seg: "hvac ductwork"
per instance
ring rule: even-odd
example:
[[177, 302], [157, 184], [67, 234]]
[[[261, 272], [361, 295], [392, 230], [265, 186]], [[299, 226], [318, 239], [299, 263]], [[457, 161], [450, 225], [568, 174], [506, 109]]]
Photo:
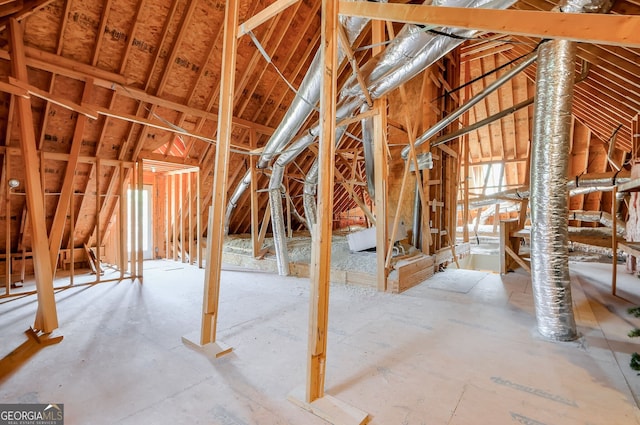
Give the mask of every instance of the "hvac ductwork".
[[[316, 106], [319, 100], [321, 86], [322, 70], [320, 64], [320, 51], [318, 50], [287, 112], [263, 149], [258, 164], [258, 168], [266, 168], [272, 157], [279, 151], [294, 137]], [[228, 233], [229, 222], [234, 209], [243, 194], [249, 186], [251, 181], [251, 173], [249, 169], [229, 199], [225, 215], [225, 233]], [[364, 18], [340, 16], [340, 22], [344, 27], [348, 41], [352, 44], [359, 35], [369, 20]], [[340, 61], [345, 57], [343, 50], [339, 45], [338, 53]], [[377, 0], [382, 3], [387, 0]]]
[[538, 331], [544, 336], [553, 340], [572, 340], [576, 338], [576, 330], [572, 307], [568, 257], [568, 214], [566, 177], [569, 151], [573, 85], [575, 64], [575, 43], [562, 40], [545, 43], [539, 48], [531, 165], [531, 272]]
[[[502, 76], [488, 86], [480, 93], [469, 100], [443, 119], [437, 123], [416, 139], [414, 146], [418, 147], [433, 137], [438, 133], [454, 122], [474, 106], [515, 76], [525, 69], [535, 61], [537, 56], [536, 51], [526, 57], [521, 63], [515, 66]], [[410, 147], [406, 147], [402, 150], [401, 155], [405, 160], [408, 156]]]
[[[422, 30], [422, 28], [410, 25], [407, 30], [397, 37], [376, 61], [380, 66], [371, 66], [371, 71], [367, 74], [370, 80], [368, 87], [372, 97], [377, 98], [397, 87], [410, 78], [416, 75], [463, 41], [459, 36], [472, 35], [473, 31], [444, 29], [455, 37], [433, 35]], [[316, 139], [312, 130], [297, 140], [282, 154], [284, 159], [276, 161], [269, 187], [270, 191], [270, 201], [280, 203], [280, 208], [272, 208], [272, 226], [276, 243], [276, 253], [286, 250], [280, 188], [282, 180], [283, 167], [294, 159], [311, 143]], [[315, 100], [304, 97], [292, 105], [290, 109], [299, 109], [303, 112], [289, 111], [284, 120], [291, 120], [295, 123], [282, 123], [274, 133], [264, 150], [260, 162], [261, 166], [266, 166], [273, 155], [283, 147], [298, 130], [311, 111], [307, 105], [317, 103], [317, 97]], [[309, 229], [315, 222], [316, 213], [315, 196], [318, 168], [315, 162], [305, 178], [303, 197], [306, 218]], [[364, 102], [365, 97], [359, 86], [347, 85], [340, 95], [341, 113], [338, 118], [352, 116]], [[514, 0], [483, 1], [454, 0], [444, 2], [449, 6], [462, 6], [466, 4], [477, 6], [488, 4], [493, 8], [505, 8], [512, 4]], [[241, 185], [234, 192], [228, 205], [226, 219], [228, 223], [232, 210], [251, 180], [246, 175]], [[279, 272], [285, 275], [288, 271], [288, 263], [285, 255], [277, 255]], [[375, 168], [370, 160], [367, 166], [371, 171]], [[398, 54], [402, 55], [402, 60], [397, 60]], [[315, 70], [310, 70], [310, 74], [320, 72]], [[319, 77], [309, 78], [313, 81]], [[294, 132], [287, 130], [297, 128]], [[395, 49], [403, 49], [400, 53]], [[318, 88], [321, 81], [317, 80]]]
[[[567, 173], [569, 148], [576, 45], [568, 40], [555, 40], [543, 44], [540, 48], [536, 81], [536, 93], [531, 166], [531, 216], [532, 226], [531, 273], [538, 330], [543, 336], [552, 340], [571, 340], [577, 337], [572, 305], [568, 258], [568, 221], [567, 190], [565, 177]], [[561, 11], [570, 13], [597, 12], [611, 5], [599, 0], [566, 0], [560, 6]]]

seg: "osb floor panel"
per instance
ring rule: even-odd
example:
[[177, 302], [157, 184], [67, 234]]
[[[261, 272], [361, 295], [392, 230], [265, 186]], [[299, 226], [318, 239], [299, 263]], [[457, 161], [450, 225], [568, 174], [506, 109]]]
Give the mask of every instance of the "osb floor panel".
[[[502, 278], [494, 274], [450, 269], [399, 295], [381, 294], [367, 288], [332, 285], [326, 392], [369, 413], [372, 425], [431, 424], [472, 425], [483, 424], [590, 425], [639, 424], [640, 416], [632, 391], [640, 394], [639, 378], [628, 366], [630, 353], [640, 350], [640, 345], [625, 334], [640, 321], [628, 315], [625, 309], [640, 302], [640, 280], [623, 272], [619, 276], [620, 299], [609, 296], [610, 265], [571, 263], [574, 300], [581, 339], [571, 343], [549, 343], [536, 335], [529, 275], [514, 272]], [[257, 272], [223, 271], [218, 339], [234, 347], [233, 353], [214, 362], [181, 344], [181, 336], [198, 329], [202, 300], [203, 270], [170, 261], [145, 262], [145, 283], [126, 281], [60, 291], [57, 296], [63, 343], [39, 350], [20, 367], [8, 372], [6, 355], [25, 341], [24, 330], [32, 323], [36, 306], [34, 296], [0, 304], [0, 389], [0, 402], [64, 402], [67, 424], [203, 424], [236, 425], [271, 424], [321, 424], [325, 422], [287, 401], [288, 392], [304, 383], [308, 312], [308, 280]]]

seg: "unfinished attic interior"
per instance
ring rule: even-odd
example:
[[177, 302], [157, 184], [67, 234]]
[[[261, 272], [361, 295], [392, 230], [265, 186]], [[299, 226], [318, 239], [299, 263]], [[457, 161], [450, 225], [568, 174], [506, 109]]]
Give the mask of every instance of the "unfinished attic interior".
[[640, 380], [631, 365], [639, 363], [640, 319], [627, 311], [640, 306], [640, 124], [640, 3], [636, 0], [439, 0], [430, 1], [194, 0], [5, 0], [0, 3], [0, 419], [10, 404], [63, 404], [68, 423], [255, 424], [640, 424]]

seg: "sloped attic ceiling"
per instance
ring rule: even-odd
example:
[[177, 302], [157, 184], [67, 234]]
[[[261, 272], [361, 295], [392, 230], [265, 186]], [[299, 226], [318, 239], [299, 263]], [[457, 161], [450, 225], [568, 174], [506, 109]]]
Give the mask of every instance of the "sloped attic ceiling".
[[[9, 14], [16, 13], [22, 18], [32, 106], [38, 148], [42, 152], [47, 224], [52, 227], [69, 153], [74, 142], [80, 145], [80, 157], [74, 180], [74, 219], [77, 223], [72, 238], [67, 225], [62, 247], [89, 241], [95, 230], [96, 205], [101, 203], [100, 227], [105, 233], [117, 202], [119, 174], [129, 174], [128, 162], [146, 158], [198, 165], [203, 169], [204, 206], [210, 201], [213, 161], [220, 74], [222, 27], [225, 2], [221, 0], [55, 0], [36, 2], [10, 2], [15, 9], [0, 10], [5, 28]], [[294, 94], [276, 71], [275, 66], [295, 88], [300, 84], [319, 43], [320, 1], [301, 0], [253, 31], [274, 65], [268, 63], [248, 36], [238, 39], [235, 111], [229, 185], [233, 189], [249, 165], [247, 151], [263, 145], [286, 111]], [[637, 49], [583, 45], [579, 55], [592, 63], [591, 73], [575, 109], [576, 117], [601, 139], [605, 139], [613, 125], [623, 122], [617, 141], [620, 149], [628, 150], [631, 133], [629, 119], [637, 109], [639, 80]], [[5, 158], [2, 165], [3, 176], [24, 179], [19, 150], [19, 128], [10, 94], [0, 94], [0, 134], [4, 136]], [[19, 229], [29, 230], [24, 218], [24, 203], [19, 196], [12, 196], [10, 216], [13, 225], [11, 247], [16, 250], [20, 242]], [[526, 155], [527, 147], [510, 148], [514, 142], [505, 134], [499, 136], [502, 150], [478, 153], [477, 157], [496, 159], [511, 151]], [[0, 35], [0, 73], [6, 83], [11, 70], [6, 28]], [[248, 209], [240, 205], [232, 217], [231, 232], [246, 232], [249, 227]], [[271, 4], [272, 0], [241, 1], [240, 22]], [[612, 13], [640, 13], [640, 8], [633, 0], [616, 1]], [[510, 50], [494, 51], [496, 65], [518, 55], [524, 48], [514, 44]], [[548, 10], [555, 4], [541, 0], [519, 1], [514, 7]], [[81, 104], [98, 119], [85, 119], [79, 114], [53, 102]], [[335, 186], [341, 209], [348, 210], [355, 205], [340, 185]], [[358, 159], [359, 142], [350, 138], [342, 147]], [[300, 176], [315, 158], [312, 150], [299, 160]], [[291, 173], [291, 194], [301, 190], [296, 173]], [[357, 51], [356, 60], [361, 64], [369, 58], [369, 50]], [[370, 44], [370, 32], [365, 30], [356, 44]], [[0, 187], [0, 204], [5, 205], [7, 188]], [[343, 63], [341, 82], [351, 73]], [[75, 132], [79, 120], [84, 120], [83, 132]], [[126, 161], [124, 168], [114, 166], [113, 160]], [[359, 129], [355, 125], [349, 132], [358, 137]], [[518, 133], [526, 145], [524, 126]], [[266, 186], [267, 176], [263, 175], [258, 185]], [[468, 59], [472, 65], [487, 58]], [[96, 185], [102, 200], [95, 202]], [[261, 198], [262, 209], [266, 208], [267, 196]], [[246, 194], [239, 202], [248, 206]], [[1, 240], [5, 227], [0, 225]], [[361, 194], [362, 186], [353, 189]], [[519, 166], [521, 176], [526, 168]]]

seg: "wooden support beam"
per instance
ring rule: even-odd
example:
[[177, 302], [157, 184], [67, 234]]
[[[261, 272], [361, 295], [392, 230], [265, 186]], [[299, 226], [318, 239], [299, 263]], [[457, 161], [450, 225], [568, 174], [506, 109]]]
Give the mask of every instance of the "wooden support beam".
[[[9, 82], [13, 85], [27, 91], [29, 94], [57, 105], [64, 108], [78, 113], [92, 119], [98, 119], [98, 114], [94, 109], [81, 105], [59, 96], [50, 93], [28, 84], [15, 78], [9, 77]], [[91, 79], [88, 79], [86, 84], [92, 84]]]
[[611, 215], [612, 217], [612, 242], [611, 240], [612, 248], [612, 278], [611, 291], [612, 295], [616, 296], [617, 284], [617, 247], [618, 249], [617, 240], [617, 226], [616, 207], [616, 203], [617, 187], [614, 187], [611, 199], [612, 199]]
[[127, 190], [124, 166], [120, 164], [119, 171], [120, 184], [119, 191], [119, 211], [118, 215], [119, 221], [119, 247], [120, 269], [120, 277], [123, 278], [128, 266], [127, 225]]
[[201, 171], [202, 170], [198, 169], [196, 177], [196, 191], [197, 195], [196, 202], [196, 234], [197, 240], [196, 245], [198, 260], [198, 267], [203, 269], [203, 260], [202, 245], [201, 241], [202, 237], [202, 227], [201, 223], [202, 215], [202, 211], [201, 180]]
[[204, 289], [202, 323], [200, 339], [200, 346], [216, 342], [217, 321], [224, 232], [224, 218], [227, 194], [227, 182], [229, 171], [229, 161], [231, 140], [234, 97], [235, 72], [236, 64], [238, 19], [240, 0], [230, 0], [226, 2], [225, 14], [223, 50], [220, 89], [218, 129], [218, 143], [216, 148], [214, 168], [215, 172], [212, 191], [211, 224], [208, 229], [209, 240], [206, 266], [207, 270]]
[[[257, 155], [251, 155], [249, 159], [250, 161], [250, 171], [251, 175], [250, 188], [251, 227], [252, 247], [252, 254], [254, 258], [258, 257], [261, 247], [259, 235], [260, 233], [258, 193], [257, 179], [258, 177], [256, 169], [257, 165]], [[257, 147], [257, 136], [255, 131], [250, 131], [249, 138], [250, 136], [250, 145], [253, 150]]]
[[640, 33], [636, 30], [640, 25], [640, 16], [586, 13], [585, 14], [559, 13], [543, 11], [503, 10], [476, 8], [441, 7], [426, 5], [398, 4], [366, 2], [350, 2], [342, 0], [340, 4], [340, 13], [344, 15], [408, 23], [472, 29], [491, 32], [549, 39], [561, 39], [598, 44], [634, 47], [640, 47]]
[[187, 180], [187, 189], [188, 187], [187, 198], [188, 205], [187, 209], [188, 215], [187, 224], [188, 250], [189, 260], [189, 264], [193, 264], [195, 256], [194, 251], [193, 216], [193, 206], [194, 198], [193, 183], [192, 178], [193, 172], [191, 172], [186, 174]]
[[300, 0], [276, 0], [276, 1], [259, 12], [255, 15], [248, 19], [237, 28], [237, 37], [239, 38], [248, 33], [252, 30], [281, 12], [290, 6], [298, 2]]
[[355, 75], [358, 82], [365, 97], [367, 103], [371, 108], [373, 105], [373, 101], [370, 95], [367, 85], [360, 69], [358, 65], [354, 56], [354, 53], [349, 42], [348, 38], [342, 25], [338, 25], [337, 30], [340, 42], [346, 55], [348, 60], [351, 65], [354, 76]]
[[[376, 226], [377, 286], [378, 291], [385, 292], [387, 289], [387, 282], [388, 270], [385, 264], [385, 256], [389, 243], [387, 235], [388, 231], [387, 224], [387, 180], [388, 174], [386, 133], [387, 101], [385, 97], [374, 101], [374, 107], [379, 112], [374, 117], [374, 155], [376, 167], [374, 173]], [[372, 41], [375, 45], [385, 40], [385, 30], [383, 21], [372, 21]], [[374, 55], [382, 51], [382, 47], [378, 46], [373, 49], [372, 54]]]
[[141, 283], [142, 282], [143, 276], [143, 225], [144, 221], [143, 214], [143, 192], [144, 188], [143, 171], [143, 162], [141, 160], [137, 162], [137, 202], [136, 209], [137, 215], [136, 219], [137, 239], [137, 276]]
[[336, 80], [338, 39], [336, 32], [338, 24], [337, 0], [322, 0], [321, 39], [321, 62], [324, 70], [323, 74], [320, 101], [320, 123], [321, 127], [318, 151], [318, 161], [317, 222], [312, 230], [311, 284], [310, 293], [310, 312], [306, 390], [305, 400], [309, 404], [324, 396], [324, 381], [325, 377], [329, 303], [329, 288], [332, 234], [335, 139], [335, 125], [337, 86]]
[[[64, 174], [62, 186], [49, 237], [49, 248], [53, 273], [55, 274], [57, 260], [63, 237], [67, 213], [74, 190], [74, 177], [80, 154], [84, 132], [87, 122], [87, 117], [84, 115], [78, 115], [73, 136], [71, 143], [71, 147]], [[85, 84], [82, 99], [83, 102], [88, 102], [92, 95], [93, 84], [90, 78]]]
[[353, 184], [345, 181], [347, 180], [341, 172], [336, 168], [335, 173], [338, 179], [343, 180], [341, 183], [342, 185], [351, 197], [361, 209], [367, 218], [373, 223], [377, 222], [376, 221], [375, 217], [363, 201], [353, 189]]
[[4, 157], [3, 178], [0, 182], [2, 185], [2, 190], [5, 191], [5, 268], [5, 294], [9, 296], [11, 285], [11, 278], [12, 274], [11, 267], [12, 263], [11, 258], [11, 209], [10, 190], [8, 185], [8, 181], [11, 177], [10, 171], [11, 167], [9, 159], [9, 154], [5, 152]]
[[179, 236], [180, 246], [180, 252], [181, 262], [184, 263], [186, 262], [186, 246], [184, 234], [185, 222], [185, 216], [184, 193], [184, 187], [183, 174], [179, 174], [177, 177], [178, 181], [178, 196], [179, 214], [180, 218], [179, 223], [180, 223], [178, 232]]
[[100, 186], [101, 180], [100, 159], [96, 163], [95, 186], [95, 231], [96, 237], [95, 241], [96, 251], [96, 281], [100, 282], [102, 272], [100, 262], [101, 255], [100, 250], [100, 245], [101, 241], [100, 234], [100, 221], [101, 203]]
[[178, 257], [178, 221], [179, 213], [178, 190], [177, 185], [178, 179], [178, 175], [171, 175], [171, 194], [172, 232], [172, 255], [173, 261], [177, 261]]
[[137, 164], [134, 164], [133, 170], [130, 175], [129, 206], [129, 221], [130, 225], [129, 232], [129, 245], [130, 249], [129, 253], [131, 278], [135, 279], [137, 275], [137, 259], [136, 255], [137, 249], [137, 239], [136, 232], [137, 222], [136, 218], [137, 216], [136, 212], [137, 204], [137, 177], [138, 175], [136, 171]]
[[[39, 174], [38, 158], [30, 100], [22, 97], [16, 97], [17, 110], [20, 120], [20, 140], [25, 168], [27, 203], [32, 230], [32, 249], [34, 256], [34, 267], [37, 290], [38, 307], [34, 324], [34, 328], [45, 333], [50, 333], [58, 327], [58, 323], [55, 299], [53, 289], [53, 275], [49, 252], [49, 246], [43, 198], [44, 193]], [[10, 21], [10, 38], [12, 74], [16, 78], [24, 82], [28, 82], [27, 66], [24, 51], [23, 28], [13, 17]]]

